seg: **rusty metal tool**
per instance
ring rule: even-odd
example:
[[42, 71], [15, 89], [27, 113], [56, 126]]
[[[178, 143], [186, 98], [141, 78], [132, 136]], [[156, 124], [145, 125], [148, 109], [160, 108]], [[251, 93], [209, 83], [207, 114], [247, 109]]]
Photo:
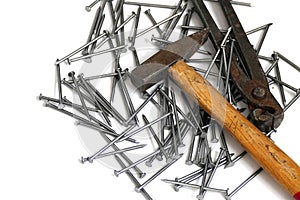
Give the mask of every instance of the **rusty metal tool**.
[[[221, 1], [224, 12], [234, 34], [232, 36], [236, 41], [235, 43], [238, 50], [238, 58], [240, 59], [240, 63], [237, 62], [237, 56], [233, 55], [230, 72], [232, 79], [242, 95], [246, 100], [251, 112], [249, 119], [261, 130], [267, 132], [274, 128], [277, 128], [283, 120], [283, 110], [277, 101], [270, 92], [267, 81], [255, 51], [250, 43], [242, 26], [230, 3], [231, 2]], [[210, 38], [216, 50], [220, 48], [223, 39], [223, 35], [210, 14], [203, 1], [204, 0], [192, 0], [196, 11], [206, 27], [210, 29]], [[245, 66], [247, 71], [243, 71], [241, 65]], [[224, 6], [225, 2], [227, 6]]]
[[235, 37], [237, 50], [240, 58], [248, 73], [243, 72], [241, 68], [234, 64], [231, 69], [231, 76], [234, 81], [236, 85], [247, 100], [249, 102], [251, 111], [251, 118], [257, 123], [256, 125], [261, 128], [261, 130], [269, 131], [268, 127], [269, 128], [277, 128], [283, 120], [283, 110], [277, 101], [271, 93], [264, 72], [258, 59], [257, 54], [251, 44], [229, 0], [220, 0], [221, 6], [225, 14], [227, 20], [229, 24], [232, 28], [233, 37]]
[[183, 60], [192, 56], [208, 37], [209, 29], [204, 29], [169, 45], [164, 49], [160, 51], [151, 57], [140, 66], [134, 69], [131, 73], [132, 82], [138, 87], [145, 90], [151, 85], [163, 80], [165, 75], [169, 74], [183, 90], [222, 126], [229, 133], [235, 138], [262, 167], [268, 173], [292, 195], [298, 200], [300, 200], [300, 167], [255, 126], [250, 122], [241, 114], [207, 81], [191, 67], [186, 64]]

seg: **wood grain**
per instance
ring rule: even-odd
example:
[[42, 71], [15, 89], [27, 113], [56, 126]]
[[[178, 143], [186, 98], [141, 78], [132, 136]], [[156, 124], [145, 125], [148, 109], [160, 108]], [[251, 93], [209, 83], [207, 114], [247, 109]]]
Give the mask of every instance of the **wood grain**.
[[199, 74], [195, 71], [183, 61], [178, 61], [176, 64], [169, 68], [169, 72], [174, 80], [179, 84], [184, 91], [208, 113], [217, 120], [220, 125], [235, 138], [258, 163], [268, 173], [284, 188], [293, 196], [300, 191], [300, 168], [296, 163], [250, 122], [222, 97], [216, 89]]

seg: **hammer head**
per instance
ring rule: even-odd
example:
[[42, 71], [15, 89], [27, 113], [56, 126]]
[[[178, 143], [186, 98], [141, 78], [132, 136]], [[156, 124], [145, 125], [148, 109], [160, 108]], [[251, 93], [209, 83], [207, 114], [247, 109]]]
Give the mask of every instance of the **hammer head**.
[[138, 88], [144, 91], [153, 85], [162, 80], [167, 76], [167, 69], [178, 61], [184, 59], [188, 59], [204, 44], [208, 37], [209, 29], [204, 29], [175, 42], [170, 44], [152, 56], [147, 60], [139, 66], [136, 67], [131, 73], [131, 80], [134, 85]]

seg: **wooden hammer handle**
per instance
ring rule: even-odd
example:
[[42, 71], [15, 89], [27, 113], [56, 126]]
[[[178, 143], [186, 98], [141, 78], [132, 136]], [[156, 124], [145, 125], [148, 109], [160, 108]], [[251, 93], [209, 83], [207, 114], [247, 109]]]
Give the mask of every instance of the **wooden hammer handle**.
[[230, 104], [219, 93], [216, 89], [199, 74], [184, 62], [179, 60], [177, 63], [168, 69], [172, 77], [181, 87], [186, 93], [192, 97], [194, 101], [198, 103], [201, 107], [215, 119], [216, 119], [221, 126], [223, 125], [224, 129], [232, 135], [261, 166], [268, 173], [284, 188], [296, 199], [300, 200], [300, 167], [267, 137], [241, 114]]

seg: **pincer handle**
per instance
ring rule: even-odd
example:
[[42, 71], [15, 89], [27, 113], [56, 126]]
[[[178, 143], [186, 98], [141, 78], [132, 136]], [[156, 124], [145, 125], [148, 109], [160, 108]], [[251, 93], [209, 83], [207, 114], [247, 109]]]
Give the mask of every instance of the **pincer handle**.
[[219, 93], [216, 89], [199, 74], [184, 62], [179, 60], [175, 65], [171, 66], [168, 70], [172, 77], [187, 94], [215, 119], [216, 119], [221, 126], [236, 139], [257, 162], [264, 170], [268, 173], [292, 196], [296, 199], [300, 200], [300, 167], [286, 154], [257, 128], [242, 115], [222, 96]]

